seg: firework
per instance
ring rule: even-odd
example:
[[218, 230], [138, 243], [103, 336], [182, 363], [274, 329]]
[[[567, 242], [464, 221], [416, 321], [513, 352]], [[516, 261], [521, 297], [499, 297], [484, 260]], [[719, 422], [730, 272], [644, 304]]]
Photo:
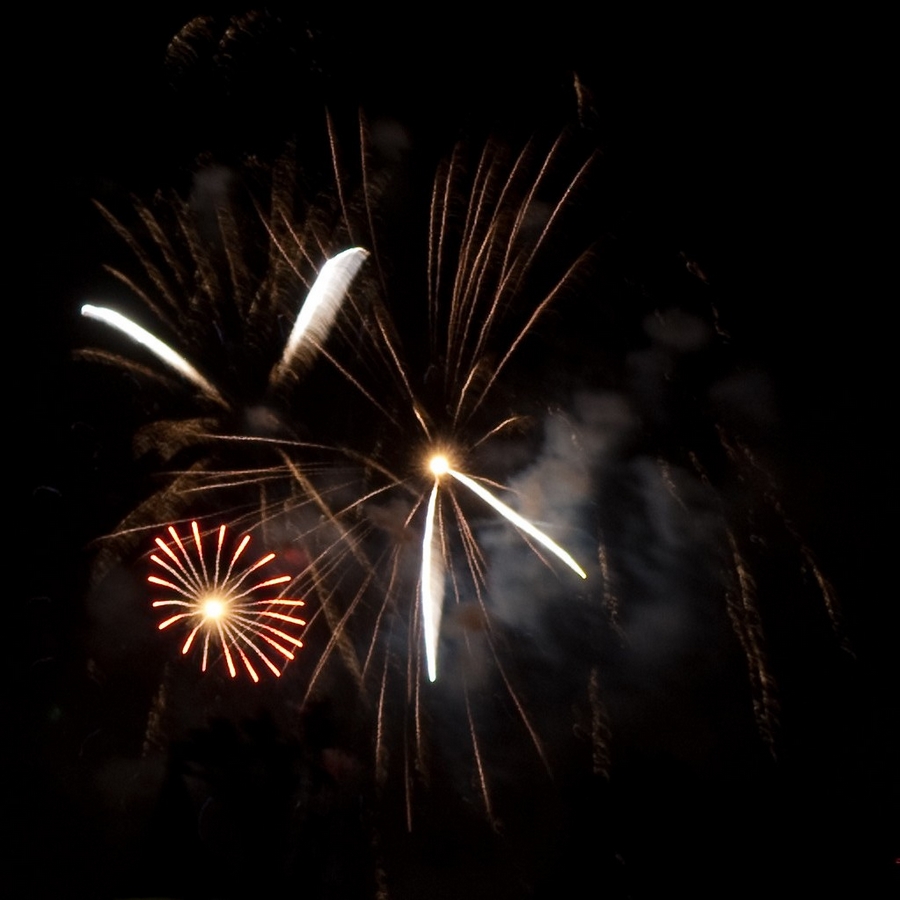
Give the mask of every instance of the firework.
[[435, 476], [435, 483], [429, 495], [423, 541], [423, 555], [421, 581], [422, 615], [428, 677], [433, 682], [437, 677], [437, 646], [444, 591], [444, 573], [440, 558], [440, 550], [434, 540], [434, 526], [439, 498], [439, 489], [443, 475], [450, 475], [466, 487], [519, 529], [550, 551], [583, 579], [587, 579], [587, 574], [571, 555], [539, 529], [492, 494], [474, 479], [451, 468], [446, 456], [436, 454], [429, 462], [429, 467]]
[[136, 454], [155, 457], [166, 465], [169, 477], [121, 521], [110, 541], [101, 546], [94, 572], [99, 576], [130, 550], [135, 550], [146, 532], [174, 519], [197, 514], [195, 506], [204, 496], [214, 503], [210, 510], [249, 527], [260, 522], [260, 510], [275, 496], [293, 495], [293, 505], [310, 501], [299, 481], [296, 453], [289, 466], [275, 444], [261, 451], [223, 441], [224, 437], [270, 435], [294, 437], [302, 420], [291, 411], [291, 388], [315, 378], [308, 390], [310, 397], [331, 387], [311, 365], [320, 359], [343, 371], [330, 348], [356, 329], [342, 320], [360, 315], [351, 298], [351, 288], [369, 253], [360, 247], [332, 250], [347, 243], [345, 232], [335, 232], [322, 209], [303, 207], [304, 222], [298, 226], [291, 172], [276, 166], [266, 204], [254, 198], [248, 212], [245, 196], [232, 188], [224, 197], [216, 187], [208, 197], [199, 187], [189, 204], [174, 196], [154, 209], [136, 200], [137, 225], [129, 226], [103, 206], [97, 206], [134, 255], [142, 277], [136, 278], [112, 266], [110, 272], [158, 323], [148, 327], [110, 305], [84, 304], [81, 315], [105, 325], [149, 352], [163, 366], [145, 366], [137, 355], [82, 349], [80, 358], [109, 363], [165, 385], [175, 375], [173, 395], [185, 397], [184, 386], [197, 389], [174, 415], [147, 422], [134, 436]]
[[[249, 427], [226, 377], [211, 378], [200, 351], [210, 331], [176, 331], [194, 361], [164, 350], [149, 331], [125, 327], [111, 311], [88, 305], [82, 310], [149, 348], [170, 370], [199, 390], [199, 403], [215, 408], [214, 415], [148, 425], [146, 442], [158, 449], [171, 439], [176, 451], [202, 443], [209, 455], [176, 472], [167, 486], [121, 525], [122, 534], [197, 501], [248, 488], [253, 495], [239, 510], [256, 524], [279, 520], [306, 557], [298, 592], [315, 605], [303, 637], [316, 647], [303, 701], [321, 689], [331, 663], [340, 662], [374, 712], [375, 773], [381, 784], [400, 762], [411, 826], [414, 783], [430, 769], [429, 716], [438, 702], [444, 722], [457, 714], [484, 809], [493, 821], [488, 703], [505, 707], [533, 757], [549, 772], [560, 728], [534, 718], [530, 698], [538, 691], [520, 665], [521, 633], [502, 615], [513, 605], [497, 572], [510, 560], [477, 517], [487, 507], [522, 538], [531, 560], [545, 564], [569, 619], [591, 647], [558, 680], [582, 695], [583, 724], [597, 771], [609, 769], [608, 739], [616, 709], [604, 694], [605, 655], [623, 654], [636, 629], [629, 617], [646, 587], [628, 562], [634, 554], [611, 484], [631, 466], [640, 473], [641, 454], [604, 457], [599, 426], [570, 457], [584, 474], [576, 501], [538, 504], [527, 490], [527, 473], [540, 465], [533, 443], [534, 422], [551, 408], [543, 380], [530, 372], [547, 348], [545, 317], [577, 293], [594, 259], [593, 237], [572, 223], [570, 213], [591, 178], [593, 155], [572, 149], [565, 134], [547, 146], [532, 141], [517, 154], [490, 140], [471, 157], [461, 144], [438, 169], [424, 216], [429, 240], [420, 266], [380, 232], [367, 129], [361, 124], [361, 186], [355, 196], [330, 119], [329, 136], [342, 220], [337, 241], [315, 226], [297, 226], [283, 190], [273, 188], [271, 208], [260, 216], [268, 254], [263, 277], [254, 279], [226, 215], [221, 217], [229, 278], [217, 280], [194, 232], [179, 218], [194, 268], [204, 274], [198, 291], [161, 226], [149, 229], [165, 266], [128, 238], [155, 290], [138, 292], [162, 322], [215, 319], [227, 334], [220, 307], [233, 297], [240, 333], [254, 338], [255, 368], [239, 358], [230, 369], [258, 383], [276, 424], [264, 429]], [[778, 704], [766, 657], [764, 626], [734, 511], [722, 507], [705, 550], [694, 557], [747, 658], [760, 734], [772, 746]], [[280, 656], [271, 631], [256, 635], [245, 623], [233, 634], [183, 594], [168, 601], [187, 604], [165, 623], [190, 625], [185, 647], [220, 647], [231, 671]], [[680, 456], [649, 426], [647, 442], [657, 441], [658, 492], [687, 512], [691, 500], [679, 478], [686, 470], [716, 494], [696, 454]], [[591, 513], [594, 530], [572, 543], [580, 506], [592, 498], [610, 509]], [[286, 316], [286, 296], [303, 284], [307, 301]], [[321, 368], [305, 371], [318, 359], [338, 378], [321, 391]], [[312, 259], [329, 259], [311, 279]], [[234, 506], [216, 510], [236, 524]], [[674, 603], [668, 582], [656, 595]], [[177, 541], [168, 549], [188, 567]], [[716, 467], [722, 450], [704, 451]], [[623, 405], [639, 402], [622, 389]], [[158, 558], [179, 571], [169, 553]], [[560, 695], [567, 710], [578, 703]], [[250, 634], [255, 650], [239, 639]], [[602, 477], [599, 460], [611, 462]]]
[[[564, 139], [560, 137], [543, 157], [530, 145], [508, 164], [501, 146], [489, 141], [478, 159], [470, 185], [464, 187], [466, 176], [461, 146], [436, 178], [431, 201], [427, 292], [431, 361], [440, 360], [440, 397], [429, 405], [413, 386], [414, 378], [400, 362], [400, 351], [390, 349], [415, 420], [428, 446], [426, 467], [434, 479], [425, 508], [419, 590], [426, 670], [430, 681], [437, 679], [437, 653], [450, 543], [447, 518], [440, 514], [443, 476], [455, 479], [539, 545], [553, 553], [583, 579], [587, 575], [569, 553], [474, 478], [457, 470], [436, 447], [443, 444], [474, 449], [525, 419], [512, 410], [497, 421], [484, 415], [487, 398], [499, 388], [502, 374], [552, 302], [569, 287], [590, 255], [582, 251], [543, 287], [532, 302], [525, 299], [529, 277], [553, 240], [555, 225], [588, 172], [590, 159], [579, 166], [558, 196], [546, 197], [545, 181], [561, 153]], [[483, 605], [484, 569], [475, 534], [455, 499], [452, 507], [475, 597]], [[451, 224], [458, 212], [453, 205], [468, 192], [461, 233]], [[457, 603], [466, 599], [457, 576], [450, 573]], [[387, 329], [382, 329], [387, 344], [393, 339]]]
[[[429, 751], [424, 725], [432, 696], [420, 684], [438, 680], [438, 649], [447, 615], [478, 615], [478, 654], [485, 652], [501, 682], [498, 692], [542, 764], [550, 768], [539, 732], [527, 710], [506, 634], [495, 632], [491, 575], [496, 550], [486, 550], [476, 510], [488, 508], [513, 527], [574, 600], [588, 572], [550, 533], [571, 534], [572, 525], [556, 514], [536, 518], [515, 510], [525, 499], [508, 489], [509, 469], [498, 469], [504, 440], [528, 433], [533, 423], [533, 391], [523, 411], [510, 391], [520, 358], [528, 370], [528, 351], [540, 346], [539, 330], [545, 313], [573, 292], [592, 260], [591, 245], [575, 241], [568, 211], [587, 182], [593, 157], [582, 155], [563, 135], [543, 148], [535, 141], [513, 156], [501, 142], [488, 141], [473, 160], [461, 144], [439, 169], [430, 192], [428, 260], [419, 291], [425, 302], [398, 312], [394, 307], [400, 294], [381, 258], [391, 259], [389, 244], [363, 232], [375, 217], [347, 229], [354, 241], [372, 248], [380, 293], [370, 309], [363, 335], [381, 365], [370, 368], [370, 386], [356, 395], [370, 400], [352, 440], [335, 447], [343, 458], [358, 465], [363, 479], [344, 505], [329, 503], [325, 515], [338, 536], [322, 558], [316, 590], [331, 607], [330, 636], [310, 681], [310, 691], [333, 653], [346, 644], [362, 644], [352, 668], [376, 707], [376, 776], [384, 781], [399, 729], [410, 826], [415, 775], [427, 772]], [[484, 809], [493, 820], [484, 747], [478, 736], [481, 709], [473, 707], [472, 691], [479, 689], [466, 672], [465, 656], [453, 655], [458, 667], [447, 690], [459, 690]], [[332, 129], [331, 141], [340, 196], [348, 195], [346, 169], [338, 164], [338, 142]], [[281, 445], [287, 459], [304, 452], [302, 443]], [[363, 186], [369, 171], [366, 144], [361, 152]], [[562, 562], [578, 579], [570, 583], [554, 562]], [[535, 461], [522, 456], [519, 466], [530, 467]]]
[[[194, 219], [193, 198], [118, 213], [134, 258], [118, 279], [131, 296], [93, 295], [81, 318], [130, 371], [121, 387], [155, 388], [132, 445], [154, 481], [100, 548], [121, 566], [158, 531], [152, 600], [172, 657], [154, 702], [154, 765], [191, 790], [204, 843], [221, 831], [225, 779], [292, 811], [291, 830], [282, 836], [277, 816], [241, 816], [246, 859], [268, 858], [297, 885], [303, 847], [326, 848], [330, 869], [343, 872], [349, 832], [330, 814], [327, 841], [305, 839], [321, 832], [321, 795], [349, 797], [350, 821], [371, 826], [380, 840], [359, 841], [376, 866], [431, 859], [476, 859], [474, 880], [489, 870], [509, 877], [499, 894], [535, 894], [557, 880], [600, 879], [614, 893], [643, 876], [634, 809], [677, 810], [685, 798], [726, 825], [727, 784], [754, 784], [757, 763], [768, 774], [798, 705], [790, 667], [807, 661], [799, 628], [779, 629], [819, 586], [837, 631], [833, 591], [766, 485], [764, 453], [751, 458], [731, 432], [744, 425], [718, 402], [733, 359], [716, 309], [720, 283], [685, 268], [669, 240], [680, 227], [643, 227], [631, 244], [635, 205], [619, 219], [614, 151], [595, 172], [592, 134], [539, 135], [524, 146], [501, 138], [446, 147], [436, 170], [422, 157], [403, 167], [401, 187], [384, 204], [372, 186], [393, 163], [377, 156], [384, 135], [361, 124], [359, 159], [339, 159], [345, 136], [330, 128], [340, 222], [288, 199], [295, 188], [280, 160], [270, 174], [278, 185], [242, 218], [233, 204]], [[244, 702], [277, 709], [278, 732], [246, 731], [268, 773], [289, 770], [293, 780], [262, 791], [245, 769], [221, 766], [223, 736], [201, 718], [240, 718]], [[270, 546], [280, 558], [246, 574], [230, 617], [213, 586], [231, 568], [233, 581]], [[753, 826], [718, 829], [754, 850], [764, 842], [766, 791], [750, 798]], [[379, 872], [378, 896], [404, 890], [415, 878]], [[208, 743], [206, 755], [185, 753], [184, 730], [195, 725]], [[282, 591], [306, 607], [253, 606]], [[661, 852], [680, 876], [690, 868], [668, 842]], [[267, 849], [250, 824], [263, 821], [275, 842]], [[712, 783], [724, 796], [709, 804], [697, 788]], [[106, 624], [101, 639], [113, 646], [127, 638]], [[296, 575], [294, 583], [268, 583], [268, 570]], [[721, 759], [739, 766], [738, 780], [722, 778]], [[414, 838], [394, 839], [403, 814]], [[564, 848], [548, 869], [542, 847]], [[230, 46], [217, 49], [217, 65], [228, 66]], [[579, 82], [579, 115], [592, 102]], [[253, 675], [268, 683], [243, 694]], [[262, 616], [268, 609], [306, 625]]]
[[[301, 306], [280, 360], [273, 369], [270, 378], [270, 386], [278, 384], [299, 358], [312, 356], [324, 343], [353, 279], [368, 255], [367, 251], [357, 247], [348, 249], [327, 260], [313, 284], [305, 301]], [[124, 315], [112, 309], [86, 304], [80, 309], [83, 316], [103, 322], [120, 331], [137, 343], [145, 347], [172, 369], [201, 389], [206, 396], [224, 407], [229, 406], [216, 388], [185, 358], [162, 340]]]
[[198, 524], [195, 520], [191, 525], [191, 539], [182, 540], [173, 525], [168, 528], [170, 543], [157, 536], [156, 543], [164, 555], [151, 554], [150, 560], [168, 576], [148, 575], [148, 582], [175, 595], [152, 601], [152, 608], [175, 612], [159, 623], [160, 631], [179, 624], [190, 629], [182, 646], [182, 654], [187, 655], [196, 642], [202, 646], [201, 671], [207, 671], [211, 649], [220, 649], [232, 678], [237, 677], [236, 656], [254, 682], [260, 681], [254, 662], [261, 663], [277, 678], [282, 673], [273, 660], [280, 656], [283, 663], [293, 660], [295, 650], [303, 647], [303, 642], [285, 628], [300, 629], [307, 622], [293, 614], [305, 601], [272, 594], [272, 589], [293, 581], [290, 575], [279, 575], [256, 582], [249, 577], [276, 559], [271, 552], [243, 568], [238, 565], [250, 542], [250, 535], [244, 535], [228, 558], [223, 557], [228, 530], [224, 524], [218, 530], [212, 560], [207, 558]]

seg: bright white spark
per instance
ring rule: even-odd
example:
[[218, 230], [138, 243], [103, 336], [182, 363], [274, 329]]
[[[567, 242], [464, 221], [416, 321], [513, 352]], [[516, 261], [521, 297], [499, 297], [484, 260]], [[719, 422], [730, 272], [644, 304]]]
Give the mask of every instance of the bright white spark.
[[447, 469], [448, 473], [467, 487], [517, 527], [537, 541], [556, 556], [583, 579], [587, 579], [587, 574], [578, 564], [571, 555], [523, 517], [493, 495], [478, 483], [469, 477], [452, 469]]
[[444, 575], [443, 556], [437, 542], [434, 528], [439, 482], [436, 480], [429, 499], [424, 530], [421, 578], [421, 592], [423, 627], [428, 677], [431, 682], [437, 681], [437, 648], [444, 590]]
[[220, 618], [225, 612], [225, 607], [222, 601], [217, 599], [212, 598], [205, 601], [203, 605], [203, 613], [206, 618]]
[[436, 476], [427, 507], [422, 549], [421, 586], [421, 604], [427, 671], [430, 682], [437, 681], [437, 648], [443, 603], [445, 575], [443, 558], [438, 535], [434, 532], [440, 479], [445, 474], [449, 474], [482, 499], [514, 525], [537, 541], [556, 556], [584, 580], [588, 576], [569, 553], [531, 523], [497, 498], [472, 478], [451, 468], [448, 458], [439, 454], [429, 460], [429, 468]]
[[81, 307], [82, 315], [105, 323], [122, 332], [136, 342], [144, 346], [165, 363], [198, 387], [209, 397], [227, 408], [227, 403], [211, 383], [201, 375], [199, 371], [184, 358], [163, 341], [124, 315], [108, 308], [86, 304]]
[[325, 341], [351, 283], [365, 260], [369, 255], [369, 251], [355, 246], [340, 253], [326, 261], [311, 288], [300, 310], [288, 339], [281, 359], [272, 373], [272, 380], [277, 381], [289, 370], [293, 362], [309, 341], [313, 342], [313, 347], [321, 345]]
[[449, 462], [446, 456], [440, 455], [434, 455], [429, 462], [429, 467], [432, 473], [438, 476], [445, 474], [450, 470]]

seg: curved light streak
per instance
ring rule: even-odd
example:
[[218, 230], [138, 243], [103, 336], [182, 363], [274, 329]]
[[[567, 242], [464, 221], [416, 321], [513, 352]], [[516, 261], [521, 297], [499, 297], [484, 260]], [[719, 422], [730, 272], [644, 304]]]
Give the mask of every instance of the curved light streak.
[[137, 343], [145, 347], [171, 368], [201, 389], [207, 396], [226, 408], [229, 406], [213, 385], [189, 362], [166, 343], [141, 326], [138, 325], [126, 316], [110, 308], [84, 304], [81, 309], [82, 315], [104, 323], [120, 331]]
[[324, 342], [337, 315], [351, 283], [369, 254], [366, 249], [354, 247], [343, 251], [325, 262], [302, 305], [287, 341], [281, 359], [272, 372], [272, 382], [278, 382], [311, 341], [314, 348]]

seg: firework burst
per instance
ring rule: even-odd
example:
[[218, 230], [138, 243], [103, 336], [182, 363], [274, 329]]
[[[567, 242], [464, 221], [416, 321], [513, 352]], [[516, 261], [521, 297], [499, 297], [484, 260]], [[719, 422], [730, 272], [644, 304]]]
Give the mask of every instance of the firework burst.
[[170, 593], [168, 597], [153, 600], [152, 608], [173, 613], [158, 624], [161, 631], [176, 625], [190, 629], [181, 649], [186, 656], [196, 643], [202, 646], [201, 670], [206, 672], [210, 659], [210, 651], [220, 650], [232, 678], [238, 677], [235, 656], [254, 682], [260, 681], [254, 663], [263, 665], [277, 678], [282, 673], [273, 660], [279, 658], [283, 664], [293, 660], [295, 651], [303, 646], [302, 640], [286, 629], [300, 630], [307, 622], [292, 613], [305, 605], [304, 601], [282, 596], [278, 589], [293, 580], [288, 574], [269, 577], [257, 582], [251, 576], [274, 561], [276, 555], [271, 552], [243, 567], [238, 564], [252, 539], [245, 534], [227, 559], [227, 527], [221, 525], [214, 541], [215, 549], [211, 560], [205, 551], [198, 522], [191, 522], [191, 537], [184, 540], [172, 525], [168, 528], [169, 543], [157, 536], [156, 543], [163, 555], [152, 554], [150, 559], [167, 576], [150, 575], [147, 582]]
[[[509, 568], [516, 542], [545, 567], [569, 616], [593, 642], [578, 660], [583, 721], [596, 771], [608, 772], [612, 705], [604, 695], [602, 654], [625, 656], [636, 631], [628, 619], [645, 587], [631, 568], [625, 517], [616, 512], [615, 472], [655, 455], [657, 502], [689, 510], [691, 476], [714, 496], [734, 474], [739, 456], [721, 431], [705, 436], [702, 451], [674, 449], [648, 425], [645, 447], [607, 456], [586, 442], [607, 440], [587, 433], [578, 454], [580, 502], [611, 500], [586, 529], [575, 504], [530, 497], [526, 474], [539, 465], [535, 436], [549, 409], [546, 350], [561, 322], [571, 329], [559, 307], [582, 287], [595, 259], [594, 230], [574, 213], [592, 178], [595, 157], [567, 133], [546, 145], [535, 139], [515, 154], [501, 141], [489, 140], [473, 155], [460, 144], [439, 167], [421, 211], [427, 237], [419, 257], [393, 245], [378, 208], [381, 184], [366, 123], [359, 123], [359, 174], [342, 164], [336, 125], [327, 120], [340, 223], [326, 229], [315, 215], [300, 229], [287, 198], [292, 180], [277, 166], [268, 210], [256, 209], [264, 247], [259, 277], [234, 218], [222, 211], [218, 244], [227, 266], [215, 265], [185, 208], [176, 204], [175, 233], [186, 236], [187, 261], [180, 261], [171, 236], [143, 206], [138, 217], [151, 236], [152, 254], [110, 216], [139, 260], [152, 288], [135, 290], [194, 354], [173, 357], [149, 330], [128, 331], [108, 308], [85, 307], [84, 314], [127, 334], [193, 390], [206, 415], [150, 423], [139, 437], [165, 460], [188, 457], [191, 466], [171, 469], [168, 484], [122, 523], [118, 535], [130, 535], [182, 515], [188, 503], [213, 502], [230, 523], [279, 521], [306, 556], [297, 591], [314, 605], [304, 635], [310, 668], [303, 701], [317, 693], [333, 663], [341, 663], [373, 713], [375, 773], [380, 784], [399, 772], [405, 786], [407, 821], [412, 826], [414, 784], [427, 780], [437, 740], [428, 734], [438, 715], [461, 723], [475, 788], [490, 819], [496, 821], [491, 785], [492, 750], [484, 732], [500, 706], [540, 768], [553, 769], [547, 742], [555, 726], [532, 715], [533, 682], [520, 666], [521, 633], [497, 612], [514, 604], [496, 570]], [[746, 551], [747, 537], [723, 504], [704, 566], [718, 573], [706, 578], [745, 656], [759, 733], [773, 747], [778, 699], [767, 661], [764, 625]], [[184, 594], [165, 601], [183, 605], [164, 625], [191, 624], [185, 646], [221, 647], [230, 671], [271, 663], [291, 642], [238, 620], [233, 631]], [[207, 346], [211, 334], [253, 336], [255, 362], [240, 354], [219, 378]], [[250, 428], [234, 377], [244, 372], [258, 384], [276, 426]], [[177, 539], [159, 559], [186, 578], [190, 565]], [[167, 584], [206, 596], [202, 577]], [[504, 546], [496, 539], [498, 523], [513, 536]], [[173, 326], [183, 307], [189, 313], [183, 332]], [[336, 380], [322, 382], [320, 361]], [[135, 362], [116, 356], [114, 361], [136, 371]], [[241, 506], [224, 501], [244, 493]]]
[[[136, 549], [146, 532], [196, 512], [197, 503], [208, 502], [218, 515], [227, 515], [232, 524], [258, 525], [261, 509], [286, 499], [295, 507], [311, 501], [296, 449], [288, 466], [277, 440], [305, 434], [303, 407], [336, 388], [316, 364], [321, 359], [344, 384], [355, 379], [331, 348], [354, 337], [361, 312], [351, 290], [369, 253], [361, 247], [347, 247], [347, 236], [324, 211], [325, 203], [298, 211], [293, 168], [283, 161], [273, 166], [262, 202], [250, 187], [250, 174], [240, 187], [220, 173], [205, 188], [202, 176], [189, 202], [173, 195], [152, 205], [133, 200], [130, 223], [97, 204], [138, 263], [139, 276], [125, 275], [126, 267], [108, 267], [118, 287], [115, 304], [85, 303], [81, 315], [132, 341], [134, 354], [96, 349], [79, 351], [79, 358], [113, 365], [136, 376], [140, 385], [153, 383], [166, 389], [169, 413], [140, 425], [132, 442], [137, 455], [153, 462], [157, 487], [125, 516], [98, 555], [95, 571], [99, 576], [126, 552]], [[331, 458], [325, 437], [327, 426], [321, 421], [314, 440], [305, 441], [309, 454]], [[296, 403], [296, 390], [301, 384], [307, 398]]]
[[[342, 641], [358, 642], [358, 680], [374, 701], [376, 713], [376, 772], [385, 780], [396, 728], [404, 735], [401, 757], [410, 825], [414, 774], [427, 772], [429, 751], [424, 730], [431, 702], [421, 682], [436, 682], [443, 620], [449, 610], [455, 618], [478, 620], [478, 635], [464, 636], [486, 651], [500, 679], [499, 696], [544, 765], [549, 767], [537, 726], [532, 722], [509, 666], [509, 641], [495, 630], [490, 583], [493, 551], [486, 549], [481, 518], [489, 510], [497, 515], [489, 529], [505, 521], [574, 597], [589, 574], [563, 545], [574, 527], [556, 512], [537, 519], [522, 514], [529, 501], [504, 485], [511, 471], [504, 455], [505, 441], [534, 433], [534, 405], [545, 408], [530, 390], [524, 403], [509, 387], [522, 378], [541, 343], [540, 328], [549, 310], [572, 293], [592, 262], [592, 249], [569, 217], [591, 173], [593, 156], [581, 153], [572, 134], [564, 134], [546, 145], [535, 139], [515, 154], [502, 141], [489, 140], [473, 158], [462, 144], [439, 169], [429, 192], [427, 262], [416, 290], [413, 266], [401, 273], [402, 290], [395, 286], [396, 273], [382, 262], [393, 257], [384, 240], [371, 268], [384, 300], [371, 305], [365, 334], [383, 365], [372, 369], [367, 418], [359, 419], [369, 446], [344, 442], [341, 454], [358, 464], [361, 479], [346, 505], [330, 504], [332, 526], [340, 536], [323, 567], [343, 580], [357, 566], [357, 586], [343, 591], [329, 586], [328, 598], [347, 597], [311, 680], [311, 686]], [[458, 671], [446, 689], [459, 689], [483, 806], [493, 820], [485, 754], [478, 737], [480, 713], [465, 671]], [[339, 195], [349, 195], [347, 168], [340, 165], [334, 126], [329, 122]], [[376, 248], [375, 234], [364, 233], [374, 219], [370, 211], [364, 222], [348, 228], [354, 242]], [[397, 299], [412, 290], [425, 302], [397, 309]], [[369, 159], [364, 127], [361, 178], [364, 198]], [[534, 460], [518, 452], [516, 466], [527, 468]], [[396, 697], [405, 697], [404, 709], [397, 709]], [[295, 452], [285, 441], [285, 455]]]

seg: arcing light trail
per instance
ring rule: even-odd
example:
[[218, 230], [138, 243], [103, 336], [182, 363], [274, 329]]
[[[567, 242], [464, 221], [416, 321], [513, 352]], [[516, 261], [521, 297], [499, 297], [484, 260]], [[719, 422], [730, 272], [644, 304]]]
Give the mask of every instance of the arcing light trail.
[[277, 381], [286, 372], [301, 349], [312, 343], [313, 348], [320, 346], [326, 338], [352, 282], [363, 263], [369, 255], [368, 251], [357, 246], [343, 251], [326, 261], [307, 296], [286, 343], [282, 358], [273, 372], [272, 380]]
[[273, 561], [276, 555], [270, 552], [245, 568], [235, 571], [235, 567], [250, 541], [249, 534], [242, 538], [225, 567], [222, 556], [227, 530], [225, 525], [219, 526], [214, 561], [208, 567], [198, 523], [194, 520], [191, 524], [194, 558], [173, 526], [169, 526], [170, 544], [157, 537], [155, 542], [169, 560], [152, 553], [151, 560], [171, 576], [171, 581], [151, 574], [147, 582], [173, 592], [177, 597], [153, 600], [153, 608], [175, 608], [179, 611], [159, 623], [159, 629], [163, 630], [179, 622], [190, 623], [191, 628], [182, 648], [182, 654], [187, 655], [199, 634], [202, 641], [201, 671], [207, 671], [211, 643], [219, 645], [232, 678], [237, 676], [235, 654], [255, 683], [260, 680], [253, 663], [257, 659], [277, 677], [282, 673], [271, 658], [276, 652], [287, 661], [294, 660], [294, 648], [302, 648], [302, 641], [285, 629], [306, 626], [306, 621], [292, 614], [305, 601], [279, 596], [264, 596], [269, 590], [292, 580], [290, 575], [279, 575], [245, 587], [248, 576]]
[[[368, 255], [368, 251], [358, 247], [353, 247], [336, 254], [323, 265], [299, 311], [280, 360], [271, 372], [270, 385], [280, 381], [301, 355], [314, 353], [326, 339], [354, 278]], [[110, 308], [86, 304], [81, 307], [82, 315], [104, 323], [120, 331], [137, 343], [145, 347], [173, 370], [201, 389], [205, 395], [227, 409], [229, 405], [215, 387], [185, 358], [162, 340], [124, 315]]]
[[474, 479], [452, 468], [446, 456], [436, 455], [429, 460], [429, 468], [435, 476], [435, 482], [429, 497], [423, 541], [423, 553], [421, 575], [422, 612], [425, 637], [426, 663], [429, 680], [433, 682], [437, 680], [437, 646], [443, 599], [443, 572], [442, 557], [436, 544], [434, 527], [441, 481], [444, 475], [450, 475], [479, 497], [514, 525], [534, 539], [555, 555], [584, 580], [588, 575], [569, 553], [531, 523], [497, 498]]
[[108, 308], [86, 304], [81, 307], [81, 315], [103, 322], [120, 331], [137, 343], [143, 346], [174, 370], [198, 387], [211, 399], [223, 406], [228, 405], [213, 385], [190, 363], [180, 354], [159, 338], [121, 313]]

